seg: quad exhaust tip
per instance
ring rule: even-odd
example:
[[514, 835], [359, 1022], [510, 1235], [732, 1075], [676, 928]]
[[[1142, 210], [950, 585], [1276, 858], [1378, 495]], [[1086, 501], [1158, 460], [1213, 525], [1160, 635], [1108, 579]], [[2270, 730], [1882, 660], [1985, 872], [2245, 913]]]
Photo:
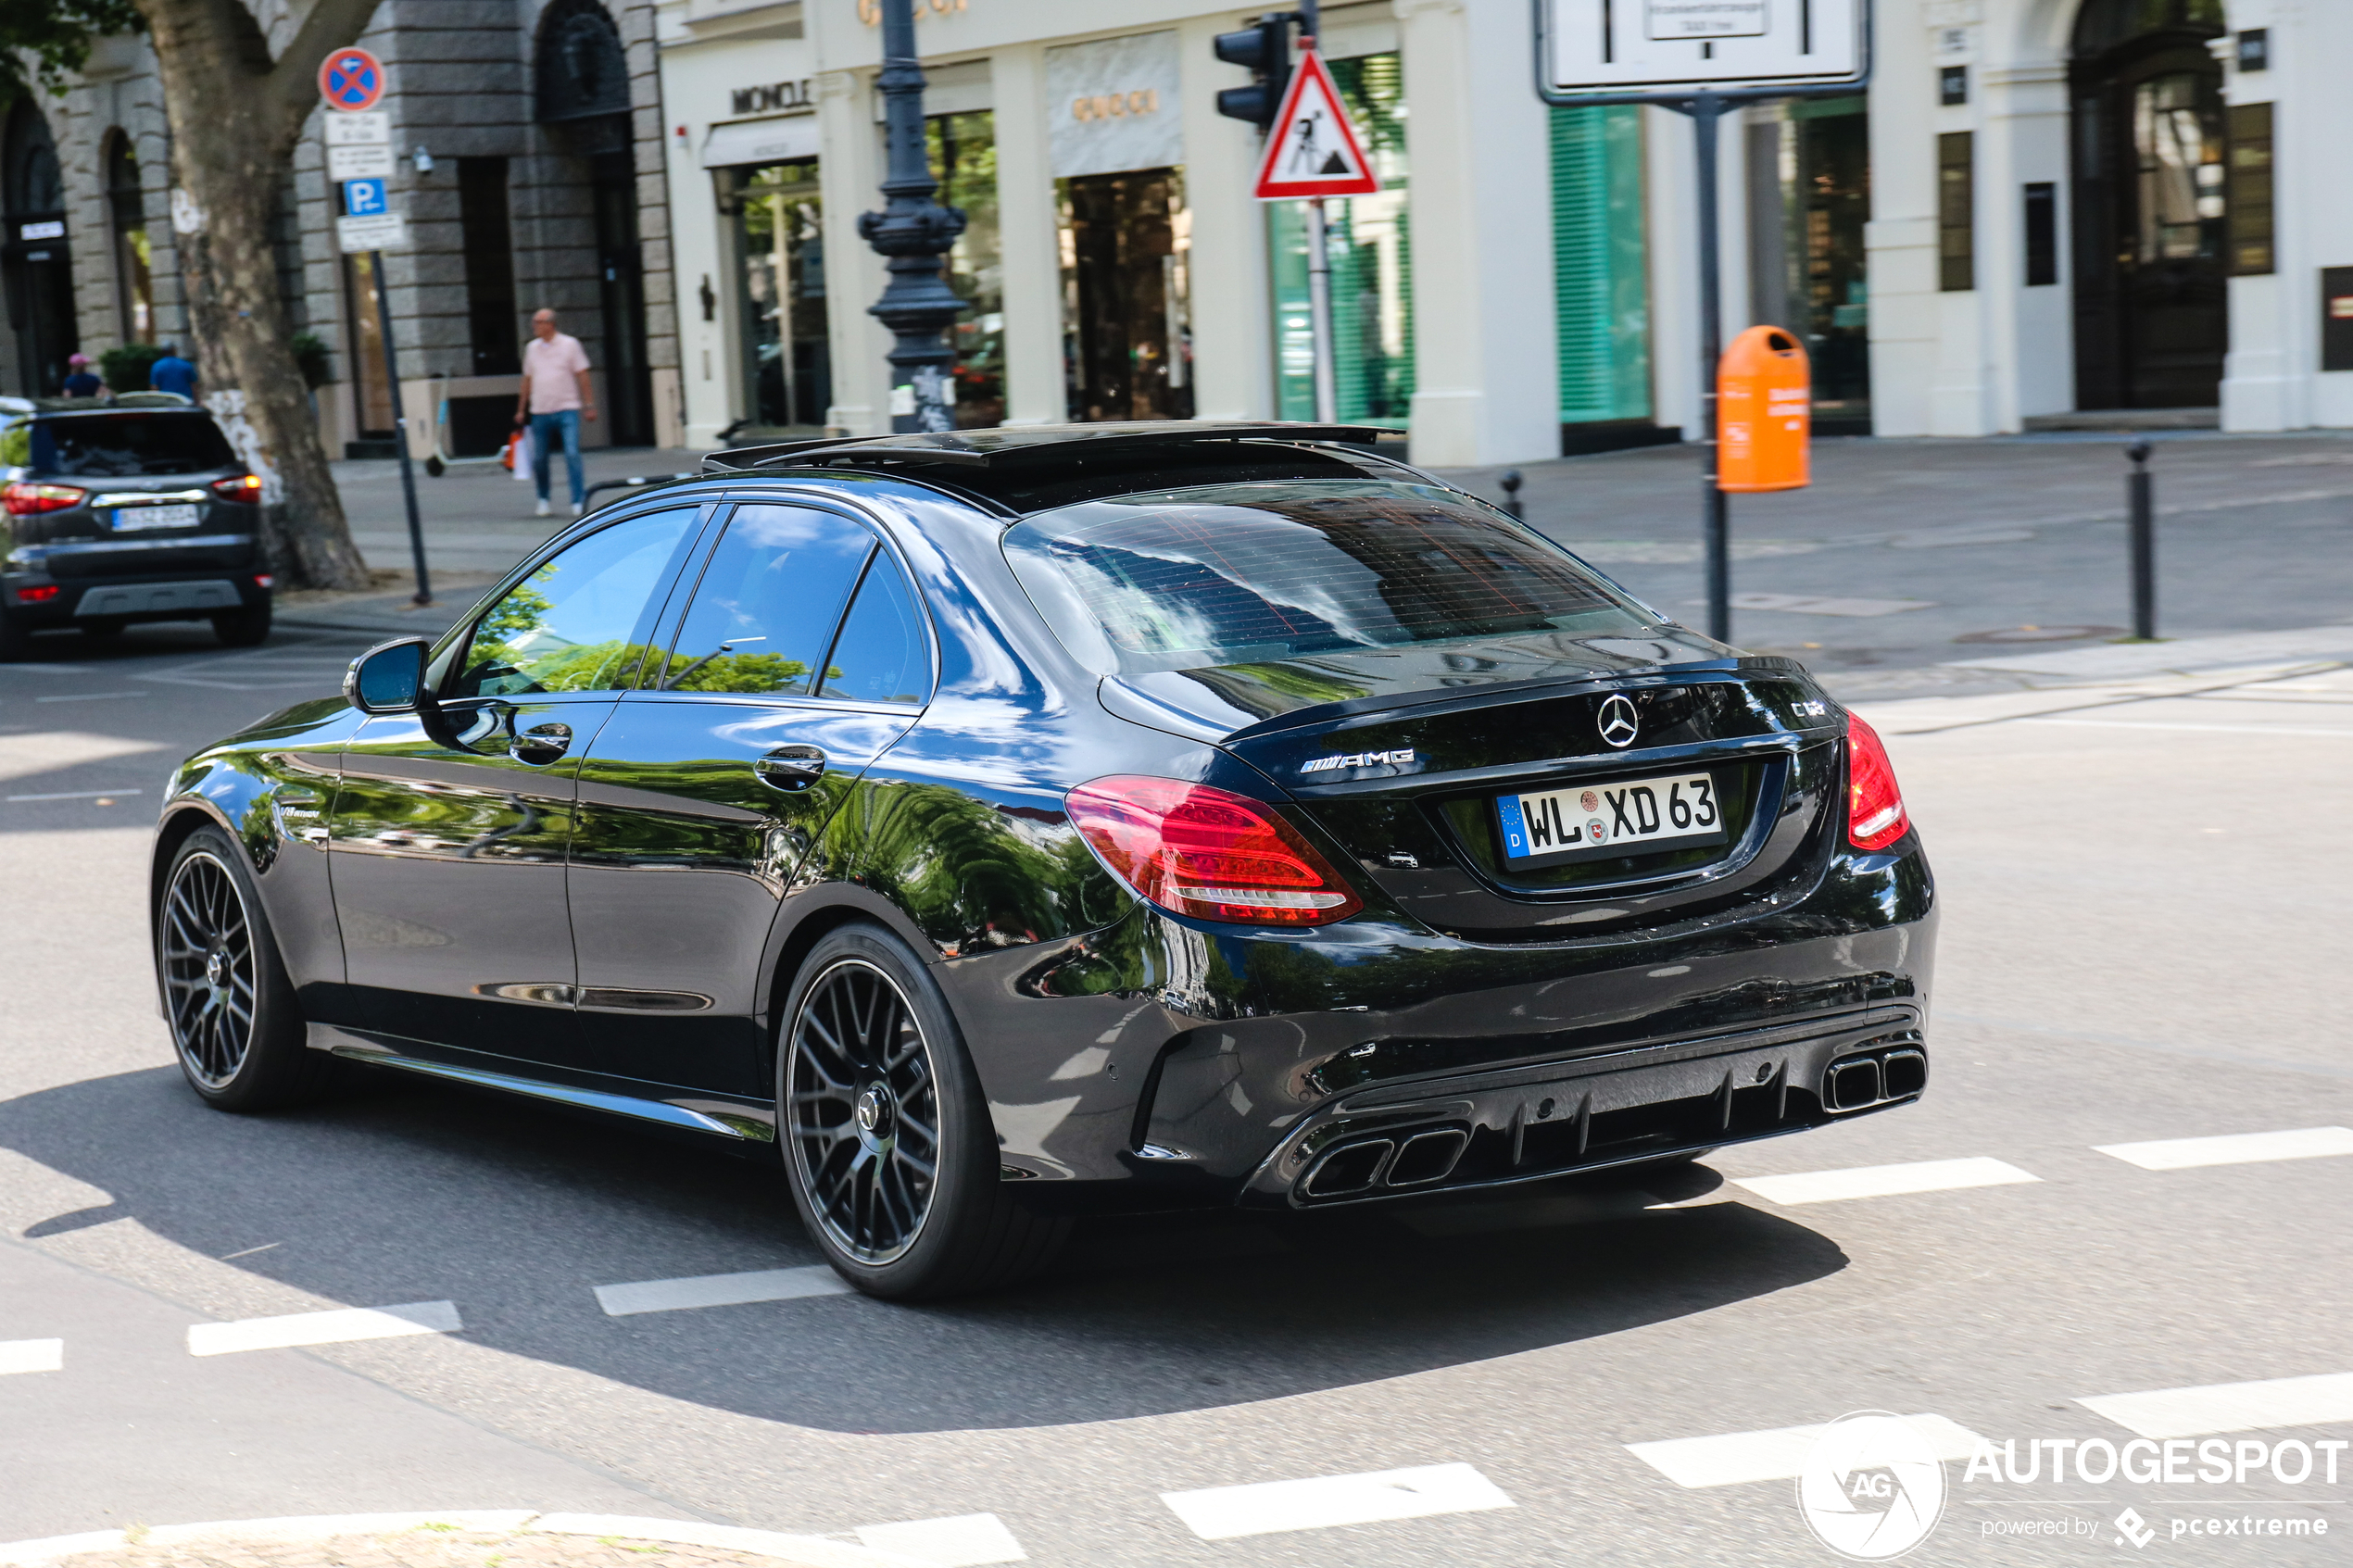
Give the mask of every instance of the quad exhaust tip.
[[1434, 1128], [1414, 1133], [1402, 1138], [1379, 1137], [1347, 1143], [1324, 1154], [1300, 1183], [1299, 1191], [1309, 1198], [1329, 1198], [1364, 1194], [1378, 1188], [1409, 1188], [1440, 1182], [1451, 1173], [1470, 1141], [1467, 1132], [1460, 1128]]
[[1825, 1073], [1822, 1098], [1827, 1109], [1835, 1113], [1863, 1110], [1916, 1096], [1925, 1089], [1928, 1074], [1926, 1055], [1919, 1049], [1902, 1048], [1866, 1057], [1848, 1058], [1832, 1063]]

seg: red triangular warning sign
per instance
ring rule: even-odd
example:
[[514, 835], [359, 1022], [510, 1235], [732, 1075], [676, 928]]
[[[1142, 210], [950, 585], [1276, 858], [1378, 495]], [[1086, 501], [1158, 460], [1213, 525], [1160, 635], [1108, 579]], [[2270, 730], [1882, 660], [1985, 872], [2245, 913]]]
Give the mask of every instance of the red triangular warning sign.
[[1302, 54], [1266, 141], [1253, 194], [1262, 201], [1377, 194], [1381, 187], [1342, 105], [1334, 82], [1311, 47]]

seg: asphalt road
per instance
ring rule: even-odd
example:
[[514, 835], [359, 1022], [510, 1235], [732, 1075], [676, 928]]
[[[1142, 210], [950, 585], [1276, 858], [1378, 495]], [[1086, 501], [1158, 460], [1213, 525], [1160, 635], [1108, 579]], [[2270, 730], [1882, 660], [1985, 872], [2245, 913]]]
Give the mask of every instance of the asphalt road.
[[[1835, 1562], [1800, 1519], [1787, 1437], [1639, 1451], [1632, 1446], [1800, 1428], [1865, 1408], [1935, 1417], [1999, 1444], [2221, 1430], [2226, 1443], [2353, 1439], [2351, 1157], [2278, 1159], [2282, 1145], [2206, 1150], [2231, 1162], [2148, 1170], [2103, 1146], [2353, 1125], [2353, 1068], [2338, 992], [2353, 963], [2353, 847], [2344, 829], [2353, 673], [1922, 699], [1879, 708], [1945, 900], [1926, 1102], [1816, 1134], [1727, 1150], [1676, 1180], [1566, 1182], [1516, 1198], [1290, 1223], [1222, 1216], [1096, 1226], [1053, 1274], [991, 1298], [907, 1309], [841, 1294], [608, 1317], [597, 1286], [813, 1265], [774, 1171], [695, 1146], [516, 1103], [406, 1083], [295, 1114], [241, 1120], [203, 1110], [180, 1084], [154, 1004], [144, 936], [147, 830], [169, 764], [210, 735], [330, 683], [366, 635], [297, 632], [233, 655], [194, 630], [138, 632], [110, 651], [63, 642], [0, 672], [0, 1365], [57, 1363], [0, 1375], [0, 1541], [140, 1524], [383, 1510], [534, 1508], [692, 1517], [819, 1535], [984, 1513], [937, 1562], [1000, 1560], [1006, 1537], [1038, 1564], [1814, 1563]], [[1943, 1523], [1908, 1562], [2318, 1563], [2353, 1560], [2353, 1456], [2336, 1450], [2336, 1481], [1990, 1482], [1951, 1463]], [[208, 1323], [424, 1302], [452, 1303], [459, 1331], [196, 1357], [185, 1331]], [[1944, 1161], [1924, 1191], [1812, 1200], [1765, 1177]], [[2090, 1408], [2078, 1399], [2289, 1379], [2323, 1380], [2208, 1399]], [[2326, 1536], [2172, 1535], [2221, 1517], [2327, 1523]], [[1272, 1494], [1166, 1495], [1401, 1471], [1413, 1474]], [[1196, 1532], [1251, 1510], [1271, 1532], [1213, 1540]]]

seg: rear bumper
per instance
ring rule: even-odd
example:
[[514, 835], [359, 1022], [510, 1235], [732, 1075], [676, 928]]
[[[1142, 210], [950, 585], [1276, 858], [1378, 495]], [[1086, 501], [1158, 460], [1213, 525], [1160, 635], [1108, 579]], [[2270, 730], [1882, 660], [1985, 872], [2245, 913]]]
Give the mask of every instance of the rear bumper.
[[[1076, 940], [952, 960], [939, 966], [996, 1116], [1005, 1165], [1036, 1201], [1113, 1208], [1226, 1204], [1316, 1205], [1517, 1181], [1793, 1132], [1917, 1098], [1925, 1082], [1924, 1022], [1933, 970], [1933, 884], [1915, 838], [1890, 854], [1838, 853], [1810, 892], [1765, 914], [1667, 936], [1645, 933], [1536, 947], [1487, 946], [1362, 920], [1305, 934], [1197, 926], [1143, 909], [1114, 928]], [[1390, 1145], [1358, 1160], [1360, 1182], [1308, 1178], [1351, 1145]], [[1834, 1066], [1912, 1051], [1896, 1068], [1842, 1073], [1843, 1099], [1825, 1092]]]
[[[127, 622], [195, 619], [271, 604], [272, 590], [258, 583], [254, 567], [182, 567], [178, 571], [135, 574], [52, 577], [44, 573], [7, 573], [0, 576], [0, 614], [30, 629], [69, 626], [93, 621]], [[34, 602], [24, 602], [21, 590], [56, 587], [55, 596]]]

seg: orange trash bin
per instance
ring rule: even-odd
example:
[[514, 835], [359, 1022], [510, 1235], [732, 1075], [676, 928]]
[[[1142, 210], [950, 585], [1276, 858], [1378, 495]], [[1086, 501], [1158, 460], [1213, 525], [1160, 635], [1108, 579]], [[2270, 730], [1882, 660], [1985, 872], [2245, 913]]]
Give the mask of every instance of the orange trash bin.
[[1810, 483], [1810, 364], [1796, 333], [1762, 324], [1738, 335], [1719, 360], [1718, 391], [1718, 489], [1730, 493], [1761, 493], [1804, 487]]

